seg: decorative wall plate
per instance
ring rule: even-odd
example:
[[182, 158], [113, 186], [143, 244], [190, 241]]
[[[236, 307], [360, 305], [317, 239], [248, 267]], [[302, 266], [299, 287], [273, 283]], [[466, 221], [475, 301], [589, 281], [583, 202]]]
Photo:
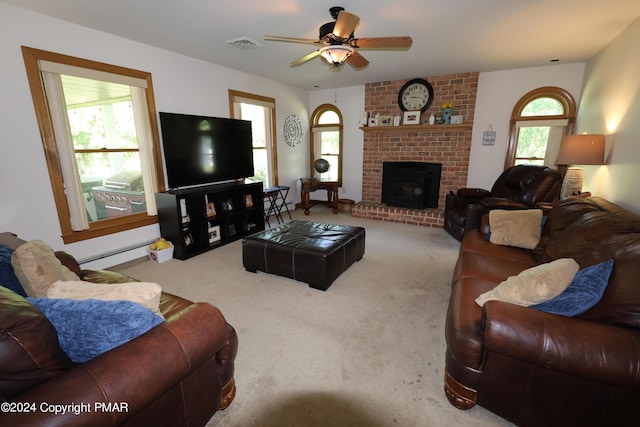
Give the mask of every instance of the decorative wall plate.
[[284, 134], [285, 140], [288, 145], [293, 147], [297, 145], [301, 142], [302, 134], [303, 134], [302, 129], [301, 123], [296, 115], [290, 115], [285, 119], [284, 126]]

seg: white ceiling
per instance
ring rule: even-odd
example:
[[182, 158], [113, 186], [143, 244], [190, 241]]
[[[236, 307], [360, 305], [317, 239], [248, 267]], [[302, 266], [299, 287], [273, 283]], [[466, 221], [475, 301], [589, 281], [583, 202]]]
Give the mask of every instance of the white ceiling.
[[[350, 0], [235, 0], [231, 1], [211, 0], [0, 0], [6, 3], [157, 47], [307, 89], [354, 86], [372, 82], [415, 78], [462, 72], [503, 70], [547, 65], [556, 58], [560, 64], [585, 61], [602, 49], [640, 15], [640, 0], [370, 0], [365, 2]], [[332, 20], [328, 11], [331, 6], [341, 6], [361, 19], [355, 37], [412, 36], [414, 45], [407, 51], [359, 51], [371, 62], [367, 68], [357, 71], [347, 65], [340, 73], [330, 72], [317, 58], [297, 67], [289, 67], [290, 62], [313, 51], [317, 47], [310, 45], [264, 41], [263, 35], [278, 35], [317, 39], [319, 26]], [[226, 40], [248, 37], [265, 45], [255, 50], [243, 50], [227, 45]]]

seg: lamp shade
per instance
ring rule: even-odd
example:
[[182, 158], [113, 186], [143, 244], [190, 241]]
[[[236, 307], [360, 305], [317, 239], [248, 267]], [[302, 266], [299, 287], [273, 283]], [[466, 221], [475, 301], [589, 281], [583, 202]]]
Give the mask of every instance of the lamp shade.
[[604, 164], [605, 139], [605, 135], [599, 134], [579, 134], [577, 135], [569, 135], [565, 136], [561, 145], [556, 161], [556, 165], [600, 165]]

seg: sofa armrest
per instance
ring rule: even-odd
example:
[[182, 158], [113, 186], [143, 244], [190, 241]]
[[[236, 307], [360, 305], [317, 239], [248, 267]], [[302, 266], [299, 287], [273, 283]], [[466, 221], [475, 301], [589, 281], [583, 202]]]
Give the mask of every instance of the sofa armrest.
[[506, 356], [553, 370], [603, 383], [612, 384], [627, 388], [639, 389], [640, 383], [640, 334], [630, 329], [546, 313], [533, 309], [497, 301], [488, 301], [484, 307], [484, 339], [485, 351], [498, 353]]
[[465, 226], [465, 233], [471, 230], [477, 230], [480, 228], [481, 220], [484, 215], [488, 213], [488, 209], [481, 204], [476, 203], [467, 205], [466, 213]]
[[479, 200], [486, 197], [490, 197], [492, 193], [488, 190], [479, 188], [462, 188], [456, 191], [456, 195], [466, 198]]
[[108, 270], [100, 270], [86, 269], [82, 271], [80, 276], [83, 281], [105, 284], [109, 284], [126, 283], [135, 282], [139, 281], [139, 280], [123, 274], [116, 272]]
[[[0, 413], [0, 424], [16, 426], [83, 426], [118, 425], [156, 400], [200, 365], [213, 358], [226, 345], [228, 332], [227, 323], [218, 309], [206, 303], [196, 303], [141, 336], [47, 381], [15, 397], [14, 402], [35, 403], [35, 411], [28, 413]], [[63, 405], [67, 413], [54, 414], [41, 410], [42, 405]], [[96, 404], [117, 404], [122, 406], [123, 411], [102, 411], [94, 409]], [[45, 410], [52, 411], [52, 407], [44, 406]]]
[[457, 207], [463, 207], [467, 205], [472, 204], [478, 203], [485, 197], [487, 197], [491, 194], [486, 190], [482, 189], [470, 188], [461, 188], [455, 194], [452, 190], [447, 195], [445, 201], [446, 207], [450, 209]]
[[480, 203], [483, 206], [488, 210], [497, 209], [517, 210], [520, 209], [529, 209], [530, 207], [524, 203], [517, 201], [504, 198], [496, 197], [488, 197], [483, 199]]

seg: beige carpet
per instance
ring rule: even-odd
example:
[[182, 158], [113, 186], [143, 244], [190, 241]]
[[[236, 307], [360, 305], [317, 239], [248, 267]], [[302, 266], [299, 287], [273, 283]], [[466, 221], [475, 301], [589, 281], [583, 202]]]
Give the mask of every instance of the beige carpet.
[[264, 273], [251, 274], [242, 268], [241, 241], [235, 242], [186, 261], [173, 260], [160, 264], [145, 260], [137, 260], [112, 268], [142, 280], [158, 282], [166, 291], [197, 301], [206, 301], [220, 308], [239, 335], [239, 350], [236, 362], [237, 397], [229, 408], [214, 415], [208, 425], [215, 426], [494, 426], [511, 424], [480, 407], [463, 412], [451, 406], [443, 393], [443, 373], [445, 348], [444, 323], [452, 271], [460, 244], [441, 229], [358, 219], [343, 213], [333, 216], [325, 206], [315, 206], [308, 217], [296, 210], [293, 218], [366, 227], [366, 249], [364, 257], [340, 276], [326, 292], [315, 290], [300, 282]]

